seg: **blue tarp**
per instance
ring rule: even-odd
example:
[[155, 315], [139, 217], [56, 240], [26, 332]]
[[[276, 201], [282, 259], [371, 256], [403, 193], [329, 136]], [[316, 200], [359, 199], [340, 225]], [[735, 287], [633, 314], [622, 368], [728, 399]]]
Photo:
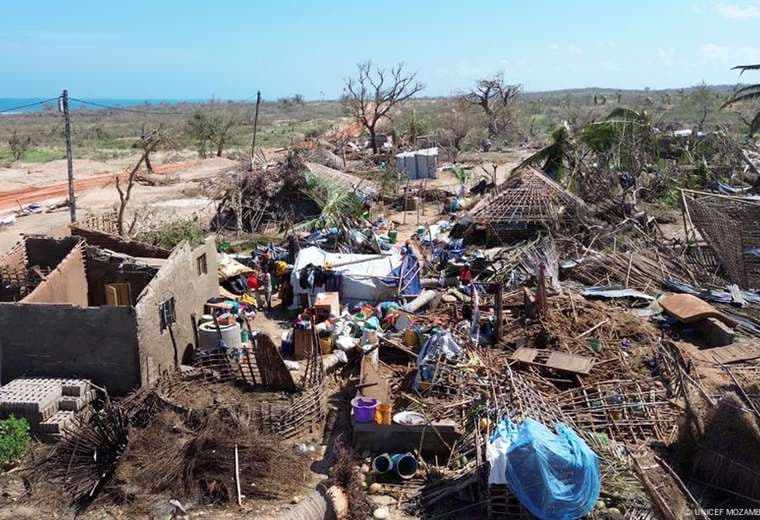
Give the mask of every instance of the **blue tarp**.
[[534, 515], [543, 520], [569, 520], [583, 517], [591, 511], [599, 497], [601, 482], [598, 457], [572, 429], [561, 423], [556, 424], [556, 434], [540, 423], [531, 419], [525, 419], [519, 426], [506, 419], [496, 428], [490, 439], [490, 445], [499, 447], [498, 451], [506, 452], [503, 457], [495, 453], [489, 454], [489, 462], [494, 466], [505, 468], [506, 483], [523, 506]]
[[410, 248], [405, 253], [402, 259], [402, 263], [391, 272], [389, 278], [383, 280], [383, 283], [388, 286], [398, 286], [400, 276], [404, 277], [400, 286], [402, 289], [400, 296], [417, 296], [421, 293], [420, 272], [420, 267], [417, 257], [413, 254]]

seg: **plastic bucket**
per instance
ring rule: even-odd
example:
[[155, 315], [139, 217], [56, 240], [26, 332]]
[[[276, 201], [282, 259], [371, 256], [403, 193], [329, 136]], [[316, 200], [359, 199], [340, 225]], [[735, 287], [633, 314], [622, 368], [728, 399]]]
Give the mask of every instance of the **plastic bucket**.
[[375, 420], [377, 424], [386, 425], [390, 425], [392, 420], [392, 405], [389, 403], [380, 403], [377, 408]]
[[393, 463], [389, 454], [385, 453], [378, 456], [373, 459], [372, 465], [373, 469], [376, 473], [383, 474], [388, 472], [393, 469]]
[[398, 234], [397, 230], [389, 230], [388, 233], [388, 239], [391, 244], [395, 244], [397, 240]]
[[414, 477], [418, 468], [417, 462], [414, 456], [410, 453], [406, 453], [402, 454], [394, 454], [390, 456], [393, 463], [393, 467], [396, 475], [403, 479], [410, 479]]
[[357, 423], [375, 423], [375, 411], [380, 403], [378, 399], [367, 399], [359, 397], [355, 397], [351, 402], [354, 414], [354, 418]]

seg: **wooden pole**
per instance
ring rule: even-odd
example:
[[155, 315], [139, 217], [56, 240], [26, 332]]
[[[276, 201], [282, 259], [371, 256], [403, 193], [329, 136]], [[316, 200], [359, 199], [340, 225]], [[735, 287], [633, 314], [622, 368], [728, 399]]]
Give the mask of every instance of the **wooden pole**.
[[255, 148], [257, 129], [257, 124], [260, 104], [261, 100], [261, 96], [260, 91], [257, 91], [257, 95], [255, 112], [254, 119], [253, 131], [251, 147], [251, 157], [252, 169], [253, 167], [254, 160], [255, 154]]
[[68, 193], [71, 224], [76, 222], [76, 207], [74, 187], [73, 166], [73, 160], [71, 140], [71, 134], [68, 91], [64, 89], [60, 98], [61, 104], [61, 110], [64, 115], [64, 125], [65, 141], [67, 162], [68, 184]]
[[235, 479], [237, 495], [237, 502], [240, 507], [242, 504], [241, 488], [239, 470], [239, 454], [238, 445], [236, 444], [234, 448], [235, 462]]
[[496, 322], [495, 327], [496, 341], [499, 342], [502, 340], [503, 334], [503, 286], [501, 282], [494, 284], [496, 285], [495, 304], [495, 314]]

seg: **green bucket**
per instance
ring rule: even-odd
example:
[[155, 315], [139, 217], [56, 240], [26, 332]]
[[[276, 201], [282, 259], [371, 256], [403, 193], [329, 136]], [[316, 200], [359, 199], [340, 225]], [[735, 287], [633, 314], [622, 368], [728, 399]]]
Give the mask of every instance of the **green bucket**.
[[391, 244], [395, 244], [397, 240], [398, 234], [397, 230], [389, 230], [388, 233], [388, 237], [389, 241]]

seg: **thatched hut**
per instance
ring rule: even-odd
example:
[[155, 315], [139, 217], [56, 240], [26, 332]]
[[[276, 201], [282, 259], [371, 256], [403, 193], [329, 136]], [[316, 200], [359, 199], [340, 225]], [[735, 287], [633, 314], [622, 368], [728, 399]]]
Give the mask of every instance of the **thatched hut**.
[[529, 166], [514, 173], [490, 195], [479, 202], [470, 213], [477, 226], [485, 231], [488, 242], [507, 242], [529, 238], [542, 229], [552, 231], [571, 226], [576, 222], [579, 215], [585, 213], [586, 206], [583, 200], [571, 193], [539, 171]]

